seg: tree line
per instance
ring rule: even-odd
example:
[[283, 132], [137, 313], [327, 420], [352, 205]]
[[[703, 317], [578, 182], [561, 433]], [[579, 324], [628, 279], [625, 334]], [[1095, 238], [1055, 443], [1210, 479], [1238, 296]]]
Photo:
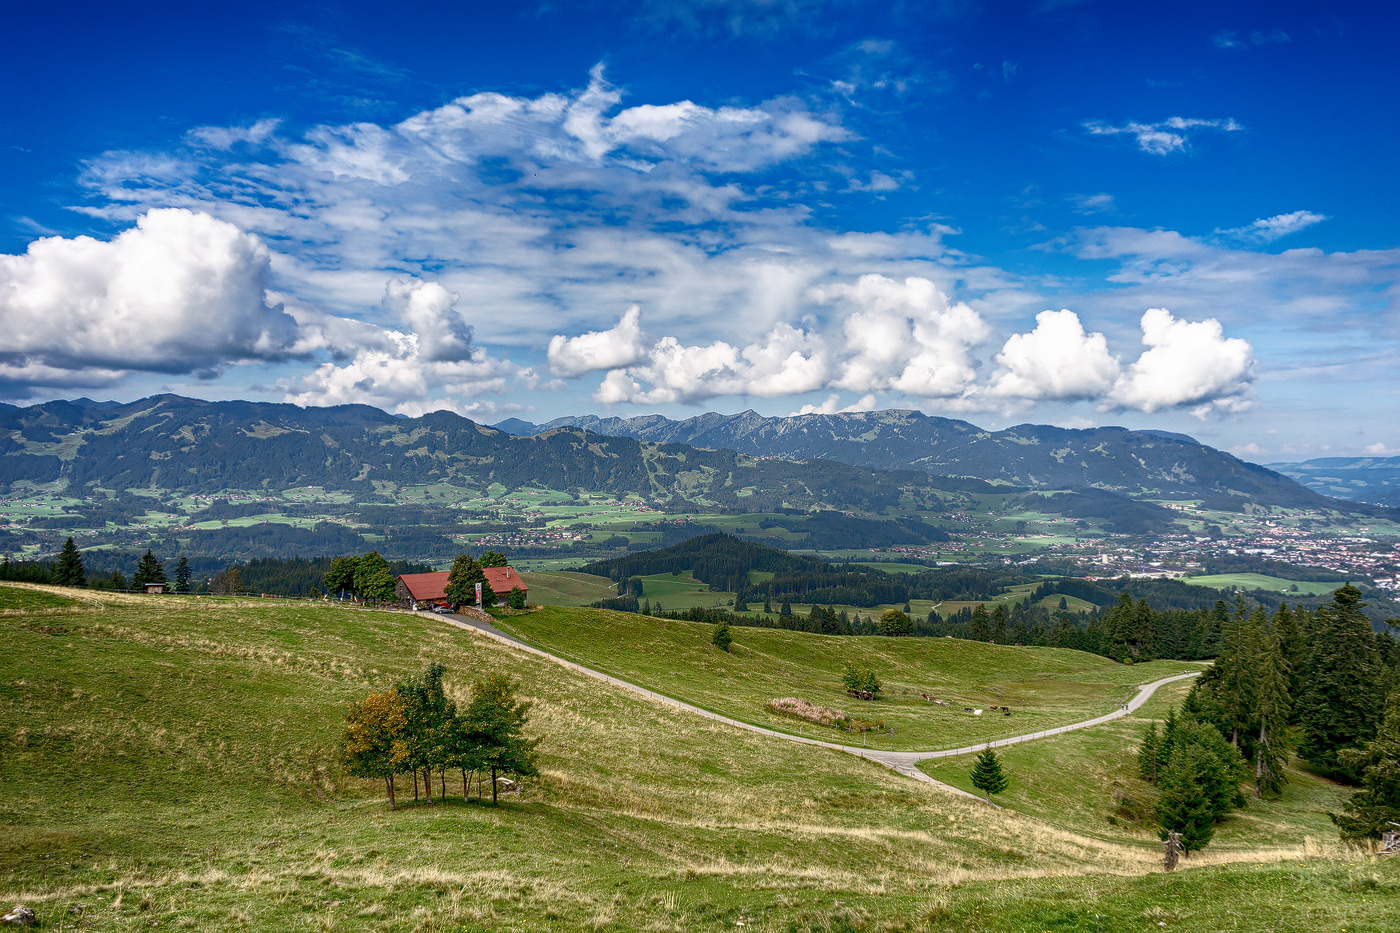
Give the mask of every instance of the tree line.
[[1294, 753], [1320, 775], [1360, 787], [1333, 819], [1347, 838], [1379, 837], [1388, 820], [1400, 820], [1400, 654], [1388, 633], [1376, 634], [1363, 610], [1361, 591], [1349, 585], [1337, 589], [1330, 603], [1310, 612], [1281, 607], [1270, 616], [1261, 608], [1248, 609], [1241, 600], [1223, 622], [1217, 661], [1199, 678], [1159, 735], [1155, 723], [1144, 732], [1139, 755], [1140, 776], [1161, 789], [1156, 813], [1164, 831], [1179, 831], [1188, 851], [1208, 843], [1215, 823], [1232, 809], [1244, 805], [1239, 782], [1250, 780], [1256, 798], [1277, 798], [1287, 780], [1285, 767]]
[[[535, 750], [542, 738], [527, 738], [524, 733], [532, 703], [518, 699], [519, 685], [503, 674], [488, 675], [472, 683], [470, 703], [462, 710], [444, 689], [445, 666], [434, 661], [419, 676], [402, 679], [389, 691], [373, 692], [350, 708], [341, 742], [341, 760], [347, 773], [355, 777], [383, 780], [391, 808], [396, 806], [396, 776], [406, 773], [413, 774], [415, 802], [419, 799], [419, 778], [429, 805], [433, 804], [432, 776], [438, 774], [441, 800], [446, 798], [445, 780], [447, 771], [460, 772], [463, 799], [467, 801], [476, 775], [490, 775], [492, 805], [497, 803], [498, 779], [503, 776], [528, 777], [538, 775]], [[478, 800], [483, 793], [477, 780]]]

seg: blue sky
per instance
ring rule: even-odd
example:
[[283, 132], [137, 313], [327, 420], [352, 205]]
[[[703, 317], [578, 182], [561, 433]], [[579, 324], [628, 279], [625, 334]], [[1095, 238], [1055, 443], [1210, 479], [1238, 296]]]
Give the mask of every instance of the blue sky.
[[1258, 462], [1400, 451], [1395, 391], [1399, 189], [1395, 182], [1397, 13], [1383, 5], [1020, 3], [865, 3], [810, 0], [639, 0], [635, 3], [258, 5], [195, 12], [189, 5], [76, 6], [12, 13], [0, 42], [0, 225], [0, 397], [22, 404], [54, 397], [136, 398], [159, 391], [328, 404], [363, 402], [410, 415], [445, 407], [487, 423], [513, 415], [540, 422], [564, 414], [913, 408], [997, 427], [1028, 421], [1078, 426], [1109, 423], [1183, 431]]

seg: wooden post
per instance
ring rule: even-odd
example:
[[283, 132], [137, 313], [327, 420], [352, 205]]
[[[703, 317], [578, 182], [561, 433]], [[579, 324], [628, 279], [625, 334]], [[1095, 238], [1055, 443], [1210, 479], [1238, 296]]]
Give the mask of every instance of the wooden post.
[[1174, 870], [1177, 866], [1179, 858], [1180, 848], [1180, 834], [1176, 832], [1169, 832], [1165, 845], [1164, 868], [1168, 872]]

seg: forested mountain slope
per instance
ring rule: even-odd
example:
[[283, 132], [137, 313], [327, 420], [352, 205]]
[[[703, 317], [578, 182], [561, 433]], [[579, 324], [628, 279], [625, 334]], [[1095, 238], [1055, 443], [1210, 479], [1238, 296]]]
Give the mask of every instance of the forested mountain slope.
[[528, 437], [516, 437], [445, 411], [405, 420], [367, 406], [304, 408], [284, 404], [203, 401], [164, 395], [110, 408], [60, 401], [30, 407], [0, 409], [0, 489], [25, 479], [39, 485], [64, 480], [70, 490], [93, 486], [111, 490], [147, 488], [194, 492], [315, 486], [369, 493], [384, 487], [447, 482], [514, 487], [527, 485], [666, 498], [678, 496], [703, 505], [751, 508], [787, 506], [879, 510], [898, 502], [902, 488], [929, 484], [927, 474], [873, 470], [832, 461], [807, 463], [758, 459], [726, 450], [708, 450], [592, 434], [568, 427]]
[[[991, 432], [964, 421], [927, 416], [915, 411], [888, 411], [765, 417], [751, 411], [735, 415], [709, 413], [679, 422], [655, 414], [628, 419], [589, 416], [560, 419], [535, 428], [544, 432], [568, 425], [607, 435], [731, 450], [756, 456], [808, 459], [821, 458], [881, 469], [913, 469], [943, 475], [974, 477], [1042, 490], [1093, 486], [1131, 495], [1158, 495], [1168, 497], [1234, 497], [1263, 504], [1302, 507], [1328, 507], [1325, 498], [1272, 470], [1246, 462], [1180, 434], [1101, 427], [1080, 430], [1028, 424]], [[531, 427], [515, 419], [504, 428], [524, 434]]]

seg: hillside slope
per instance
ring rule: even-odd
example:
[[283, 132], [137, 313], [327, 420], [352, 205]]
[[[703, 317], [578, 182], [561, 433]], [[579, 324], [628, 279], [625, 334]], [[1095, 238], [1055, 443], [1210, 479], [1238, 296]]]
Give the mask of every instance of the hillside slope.
[[708, 450], [592, 434], [574, 427], [520, 438], [445, 411], [405, 420], [367, 406], [304, 408], [283, 404], [203, 401], [165, 394], [123, 405], [97, 407], [62, 401], [0, 411], [0, 490], [20, 481], [41, 484], [64, 482], [71, 490], [93, 485], [106, 489], [153, 488], [191, 493], [315, 486], [363, 494], [380, 488], [440, 482], [484, 486], [499, 482], [509, 489], [524, 485], [691, 500], [699, 504], [749, 509], [786, 506], [878, 510], [898, 502], [901, 486], [928, 484], [927, 474], [876, 470], [830, 461], [807, 463], [759, 459], [727, 450]]

